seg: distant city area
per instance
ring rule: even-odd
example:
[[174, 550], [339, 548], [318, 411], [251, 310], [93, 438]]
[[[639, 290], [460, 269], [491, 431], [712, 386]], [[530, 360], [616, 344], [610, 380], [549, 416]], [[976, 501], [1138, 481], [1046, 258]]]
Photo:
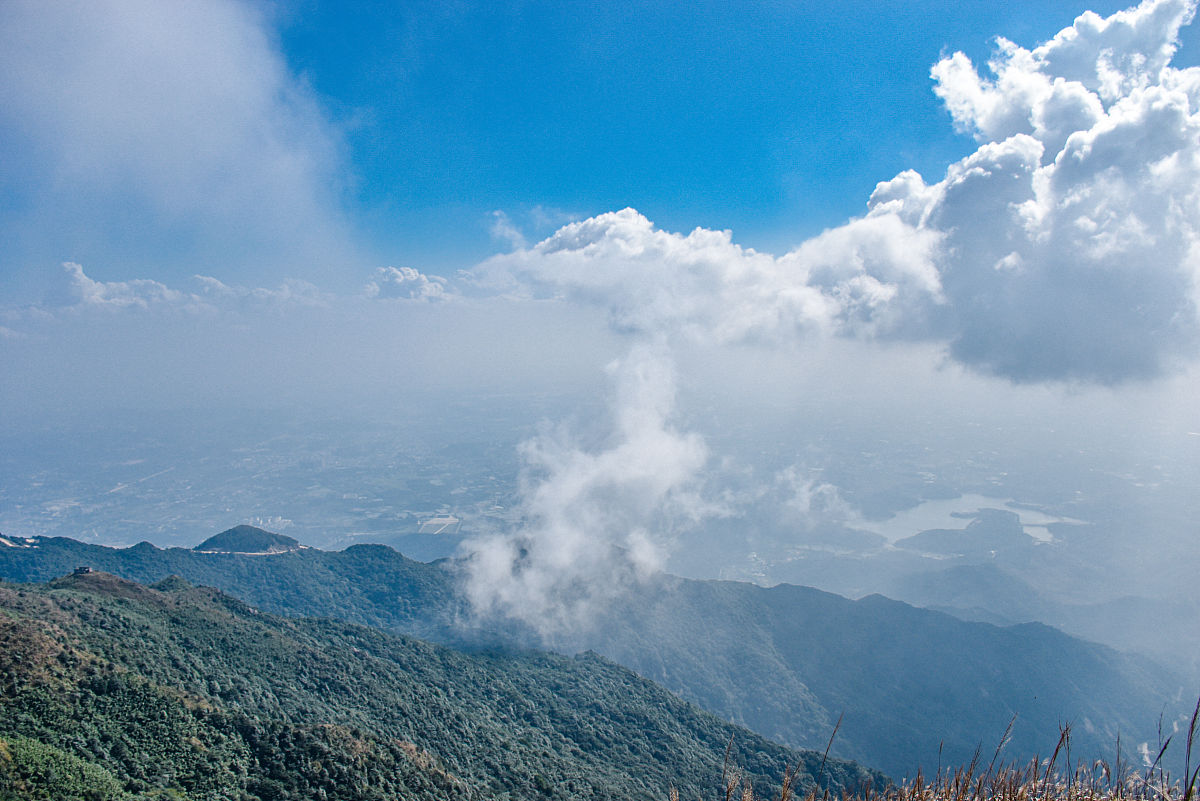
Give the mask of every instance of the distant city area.
[[435, 420], [344, 425], [326, 420], [282, 419], [266, 414], [212, 415], [193, 426], [115, 423], [102, 430], [5, 433], [0, 466], [0, 533], [14, 537], [67, 536], [94, 543], [121, 546], [148, 540], [157, 544], [190, 547], [218, 531], [243, 522], [287, 534], [308, 545], [334, 550], [359, 542], [386, 542], [409, 534], [432, 533], [448, 536], [509, 524], [518, 465], [515, 446], [524, 429], [507, 424], [461, 433], [438, 430]]

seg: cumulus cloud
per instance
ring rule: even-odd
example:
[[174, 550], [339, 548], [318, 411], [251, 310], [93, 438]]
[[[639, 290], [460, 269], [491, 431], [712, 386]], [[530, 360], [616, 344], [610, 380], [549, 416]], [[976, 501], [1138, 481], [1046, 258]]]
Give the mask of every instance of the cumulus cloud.
[[468, 544], [472, 554], [466, 566], [470, 598], [478, 612], [504, 614], [523, 619], [549, 638], [585, 625], [599, 605], [662, 568], [665, 545], [675, 527], [704, 513], [695, 493], [699, 474], [707, 459], [707, 448], [698, 434], [681, 432], [672, 425], [675, 389], [672, 365], [660, 345], [638, 344], [625, 358], [609, 367], [616, 385], [610, 441], [593, 450], [580, 445], [562, 427], [525, 442], [520, 450], [525, 464], [522, 486], [524, 524], [518, 531], [483, 537]]
[[104, 281], [90, 277], [79, 263], [65, 262], [61, 279], [48, 294], [46, 306], [26, 311], [36, 315], [43, 315], [65, 310], [176, 310], [217, 312], [222, 311], [258, 312], [281, 309], [287, 306], [319, 306], [328, 304], [332, 298], [310, 283], [295, 279], [287, 280], [277, 288], [230, 286], [214, 277], [198, 275], [192, 277], [193, 290], [175, 288], [155, 280], [142, 278], [125, 281]]
[[452, 292], [448, 290], [446, 280], [438, 276], [428, 276], [413, 268], [407, 267], [396, 268], [390, 266], [376, 269], [374, 277], [364, 288], [368, 297], [386, 299], [443, 300], [452, 296]]
[[172, 289], [157, 281], [146, 279], [138, 279], [122, 282], [106, 282], [94, 280], [86, 275], [81, 265], [71, 262], [62, 264], [67, 277], [64, 295], [68, 302], [85, 306], [123, 308], [131, 307], [142, 308], [160, 304], [174, 304], [193, 299], [183, 293]]
[[476, 279], [496, 289], [557, 296], [607, 306], [614, 325], [621, 330], [658, 336], [685, 336], [720, 343], [788, 339], [807, 334], [888, 329], [900, 321], [889, 310], [903, 299], [937, 300], [937, 275], [930, 258], [939, 235], [903, 226], [893, 218], [864, 219], [825, 234], [782, 259], [734, 244], [730, 232], [698, 228], [686, 236], [658, 229], [645, 217], [631, 208], [568, 224], [534, 247], [494, 257], [475, 270]]
[[940, 269], [947, 302], [942, 326], [933, 332], [949, 340], [951, 356], [968, 365], [1019, 380], [1076, 379], [1111, 383], [1161, 374], [1178, 358], [1193, 355], [1197, 339], [1197, 279], [1200, 274], [1200, 194], [1200, 70], [1169, 67], [1180, 27], [1192, 20], [1196, 4], [1179, 0], [1153, 0], [1104, 20], [1089, 12], [1050, 41], [1030, 51], [1002, 40], [990, 67], [996, 78], [982, 79], [963, 54], [955, 54], [932, 68], [938, 91], [959, 127], [971, 131], [983, 143], [975, 154], [950, 168], [942, 182], [928, 187], [913, 174], [881, 186], [872, 200], [872, 213], [895, 209], [908, 224], [946, 233]]
[[739, 247], [728, 232], [698, 229], [686, 235], [662, 231], [631, 208], [567, 225], [534, 246], [494, 257], [474, 271], [477, 279], [508, 291], [525, 291], [603, 305], [618, 329], [711, 342], [792, 341], [812, 334], [944, 342], [950, 357], [973, 369], [1019, 381], [1055, 380], [1112, 383], [1157, 376], [1196, 351], [1200, 236], [1200, 70], [1169, 67], [1180, 27], [1191, 20], [1196, 4], [1182, 0], [1150, 0], [1106, 19], [1087, 13], [1054, 39], [1030, 51], [1002, 39], [990, 67], [995, 77], [982, 79], [965, 55], [956, 53], [932, 67], [936, 90], [959, 128], [973, 133], [981, 145], [932, 185], [910, 170], [878, 185], [865, 216], [821, 234], [780, 257]]
[[331, 302], [331, 297], [312, 283], [297, 279], [286, 280], [277, 288], [230, 286], [211, 276], [197, 275], [192, 278], [200, 286], [200, 296], [225, 308], [237, 307], [246, 310], [261, 310], [265, 308], [280, 308], [288, 305], [309, 306], [325, 306]]

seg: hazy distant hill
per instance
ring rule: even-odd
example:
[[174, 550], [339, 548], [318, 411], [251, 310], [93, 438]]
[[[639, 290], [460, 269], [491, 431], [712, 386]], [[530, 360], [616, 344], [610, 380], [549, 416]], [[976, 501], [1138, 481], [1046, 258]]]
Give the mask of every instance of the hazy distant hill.
[[301, 549], [300, 543], [293, 538], [247, 525], [239, 525], [208, 538], [193, 550], [210, 553], [277, 554]]
[[[1035, 624], [1003, 628], [970, 622], [874, 596], [855, 601], [807, 588], [784, 585], [768, 589], [737, 582], [683, 580], [665, 576], [597, 617], [593, 630], [554, 645], [565, 653], [591, 648], [732, 721], [793, 746], [822, 748], [840, 713], [846, 716], [833, 751], [898, 776], [938, 764], [967, 762], [978, 745], [990, 750], [1017, 714], [1007, 757], [1024, 758], [1052, 750], [1061, 722], [1074, 723], [1074, 754], [1112, 758], [1118, 731], [1131, 752], [1139, 740], [1155, 740], [1158, 717], [1188, 705], [1178, 681], [1155, 665]], [[514, 626], [466, 631], [456, 625], [468, 611], [456, 590], [450, 563], [417, 563], [384, 546], [356, 546], [340, 552], [304, 550], [267, 558], [158, 549], [146, 543], [123, 550], [84, 545], [67, 539], [46, 539], [29, 548], [0, 549], [0, 577], [42, 581], [84, 564], [151, 582], [173, 573], [221, 588], [267, 610], [288, 614], [336, 617], [460, 645], [491, 641], [534, 643], [532, 636]]]
[[664, 581], [606, 615], [597, 632], [584, 639], [591, 647], [711, 710], [777, 740], [800, 745], [820, 742], [820, 735], [844, 712], [837, 753], [900, 776], [938, 764], [960, 764], [968, 762], [978, 745], [986, 752], [996, 746], [1010, 720], [1017, 715], [1006, 757], [1025, 758], [1052, 751], [1062, 722], [1074, 723], [1073, 754], [1112, 758], [1118, 735], [1127, 744], [1155, 740], [1158, 715], [1188, 706], [1178, 681], [1157, 666], [1035, 623], [1003, 628], [961, 620], [875, 595], [855, 601], [809, 588], [781, 585], [769, 589], [736, 582]]
[[593, 653], [573, 658], [530, 652], [464, 654], [413, 639], [336, 621], [275, 618], [222, 594], [172, 577], [153, 588], [95, 572], [58, 579], [45, 586], [0, 584], [0, 797], [121, 798], [126, 790], [146, 799], [181, 792], [191, 799], [524, 799], [543, 798], [662, 799], [673, 786], [686, 798], [709, 796], [719, 782], [726, 747], [733, 736], [731, 762], [763, 790], [778, 782], [788, 765], [800, 764], [808, 787], [816, 776], [833, 789], [884, 779], [853, 764], [837, 762], [820, 769], [821, 754], [798, 754], [719, 720]]
[[[901, 576], [892, 582], [889, 594], [920, 606], [942, 610], [966, 620], [976, 620], [1005, 624], [1033, 621], [1042, 621], [1079, 637], [1108, 643], [1128, 651], [1145, 654], [1183, 674], [1194, 688], [1200, 678], [1200, 654], [1180, 644], [1200, 641], [1200, 605], [1180, 593], [1178, 599], [1166, 600], [1130, 596], [1092, 604], [1057, 602], [1019, 576], [994, 563], [979, 564], [954, 564], [933, 574]], [[1174, 636], [1164, 637], [1163, 632], [1171, 632]]]

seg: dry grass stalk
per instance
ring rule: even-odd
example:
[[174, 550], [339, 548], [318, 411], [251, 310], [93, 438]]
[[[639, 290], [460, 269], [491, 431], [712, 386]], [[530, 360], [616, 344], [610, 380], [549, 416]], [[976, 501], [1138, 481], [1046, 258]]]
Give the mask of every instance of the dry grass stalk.
[[[1122, 761], [1121, 739], [1118, 735], [1115, 763], [1101, 759], [1071, 767], [1071, 725], [1062, 725], [1056, 746], [1048, 760], [1036, 758], [1025, 764], [1000, 764], [1000, 755], [1011, 736], [1015, 718], [1008, 725], [985, 771], [979, 774], [980, 752], [978, 748], [967, 766], [943, 771], [940, 764], [931, 782], [921, 771], [904, 784], [878, 788], [868, 785], [852, 792], [843, 788], [835, 801], [1199, 801], [1200, 764], [1193, 764], [1192, 751], [1200, 733], [1200, 703], [1198, 699], [1187, 730], [1183, 778], [1173, 781], [1162, 762], [1172, 738], [1160, 736], [1156, 758], [1139, 772]], [[822, 758], [817, 776], [810, 778], [801, 772], [802, 763], [785, 769], [778, 801], [800, 801], [797, 790], [802, 781], [809, 786], [801, 801], [831, 801], [831, 790], [819, 787], [831, 746], [841, 724], [840, 718]], [[730, 763], [733, 739], [726, 748], [722, 777], [723, 801], [733, 801], [740, 788], [740, 801], [757, 801], [749, 783], [744, 783]], [[678, 793], [671, 790], [671, 801], [678, 801]], [[1060, 755], [1063, 759], [1063, 768], [1058, 768]]]

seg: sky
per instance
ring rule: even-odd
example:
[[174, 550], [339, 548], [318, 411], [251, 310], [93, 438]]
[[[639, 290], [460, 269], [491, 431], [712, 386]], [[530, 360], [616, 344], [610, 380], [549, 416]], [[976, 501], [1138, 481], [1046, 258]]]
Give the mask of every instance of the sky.
[[[299, 278], [343, 290], [365, 283], [368, 272], [389, 263], [443, 276], [481, 261], [507, 242], [491, 234], [498, 210], [530, 241], [541, 239], [566, 221], [633, 206], [666, 230], [732, 229], [741, 244], [781, 254], [821, 230], [862, 214], [875, 184], [911, 167], [931, 178], [974, 149], [973, 137], [956, 131], [931, 85], [929, 69], [940, 57], [960, 50], [982, 65], [999, 35], [1030, 47], [1054, 35], [1084, 9], [1041, 3], [828, 3], [610, 4], [366, 3], [354, 9], [315, 1], [273, 4], [209, 2], [182, 9], [135, 3], [57, 4], [6, 3], [3, 103], [3, 294], [20, 302], [38, 301], [58, 264], [74, 260], [100, 280], [187, 279], [196, 272], [254, 287]], [[1195, 36], [1185, 29], [1178, 63], [1196, 63]], [[1121, 5], [1092, 5], [1102, 15]]]
[[[1040, 501], [1063, 521], [1080, 519], [1072, 503], [1098, 472], [1129, 476], [1123, 514], [1090, 498], [1108, 568], [1136, 556], [1141, 578], [1197, 553], [1184, 488], [1200, 463], [1196, 360], [1200, 318], [1200, 50], [1189, 0], [1067, 5], [1039, 3], [375, 3], [354, 8], [324, 2], [8, 2], [0, 6], [0, 401], [8, 425], [32, 425], [119, 409], [365, 407], [397, 414], [418, 394], [551, 393], [608, 404], [599, 416], [553, 421], [519, 447], [523, 525], [473, 541], [476, 604], [568, 627], [606, 594], [667, 565], [694, 531], [749, 530], [751, 510], [776, 509], [753, 526], [811, 535], [868, 530], [872, 510], [860, 485], [879, 442], [907, 442], [885, 469], [928, 473], [916, 452], [975, 453], [981, 440], [971, 427], [1020, 432], [991, 451], [996, 471], [1014, 475], [1094, 445], [1106, 460], [1074, 462]], [[789, 453], [777, 463], [746, 446], [763, 440]], [[1156, 484], [1139, 470], [1170, 473]], [[842, 438], [815, 447], [829, 429]]]

